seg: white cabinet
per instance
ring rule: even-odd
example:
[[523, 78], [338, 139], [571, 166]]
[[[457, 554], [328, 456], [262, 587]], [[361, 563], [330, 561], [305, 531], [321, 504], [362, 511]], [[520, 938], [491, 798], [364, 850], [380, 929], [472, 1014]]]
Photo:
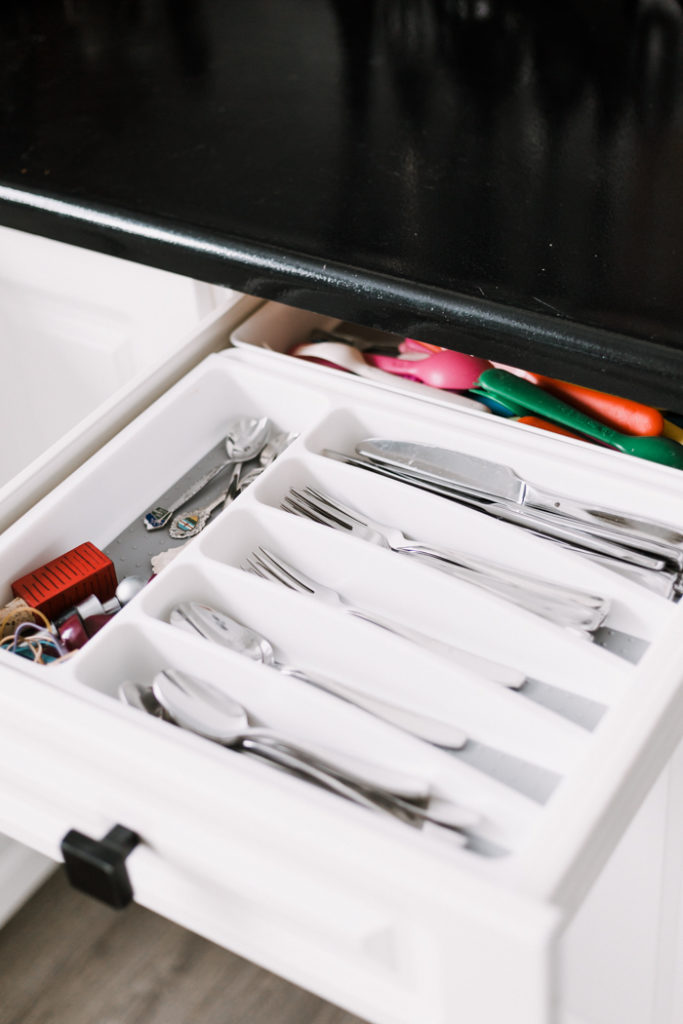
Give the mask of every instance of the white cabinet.
[[[276, 462], [73, 658], [54, 666], [36, 666], [9, 654], [0, 654], [0, 830], [48, 857], [59, 859], [60, 840], [71, 827], [98, 838], [119, 822], [143, 838], [127, 862], [136, 900], [377, 1024], [446, 1024], [464, 1017], [474, 1024], [604, 1024], [673, 1024], [682, 993], [675, 988], [675, 962], [680, 957], [678, 853], [683, 835], [674, 797], [681, 775], [667, 766], [683, 733], [683, 635], [680, 607], [583, 558], [456, 504], [327, 458], [324, 448], [351, 450], [360, 438], [379, 435], [442, 444], [507, 463], [543, 486], [677, 524], [683, 517], [681, 477], [673, 470], [514, 424], [475, 410], [452, 408], [360, 384], [355, 379], [244, 346], [226, 352], [230, 335], [258, 303], [243, 299], [209, 314], [169, 363], [77, 429], [56, 455], [61, 484], [39, 459], [31, 495], [45, 494], [0, 537], [0, 585], [7, 600], [10, 581], [86, 539], [106, 550], [220, 443], [229, 415], [265, 415], [298, 437]], [[417, 830], [388, 815], [374, 814], [291, 776], [119, 703], [115, 695], [122, 679], [146, 681], [167, 664], [229, 688], [258, 720], [365, 758], [371, 755], [427, 778], [447, 796], [477, 807], [481, 815], [468, 848], [437, 830]], [[313, 483], [433, 544], [455, 544], [565, 584], [610, 595], [609, 626], [648, 645], [638, 664], [490, 594], [395, 553], [289, 514], [279, 506], [290, 487]], [[359, 603], [363, 600], [498, 659], [506, 658], [553, 688], [593, 693], [608, 707], [594, 730], [564, 728], [570, 720], [522, 693], [486, 689], [487, 717], [474, 695], [465, 699], [445, 659], [241, 570], [250, 552], [261, 543], [274, 547], [311, 574], [317, 567]], [[463, 726], [483, 749], [478, 763], [427, 746], [296, 680], [175, 629], [168, 620], [175, 603], [204, 599], [254, 626], [318, 672], [337, 673], [375, 697], [395, 696]], [[561, 779], [545, 803], [531, 797], [519, 761], [524, 745]]]

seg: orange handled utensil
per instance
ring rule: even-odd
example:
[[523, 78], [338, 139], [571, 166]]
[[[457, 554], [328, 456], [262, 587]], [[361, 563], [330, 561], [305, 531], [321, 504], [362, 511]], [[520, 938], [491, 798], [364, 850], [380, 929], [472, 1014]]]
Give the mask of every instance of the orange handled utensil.
[[664, 420], [662, 415], [658, 410], [638, 402], [592, 389], [551, 378], [535, 373], [494, 363], [497, 368], [504, 369], [540, 387], [585, 413], [623, 433], [640, 436], [658, 436], [663, 432]]

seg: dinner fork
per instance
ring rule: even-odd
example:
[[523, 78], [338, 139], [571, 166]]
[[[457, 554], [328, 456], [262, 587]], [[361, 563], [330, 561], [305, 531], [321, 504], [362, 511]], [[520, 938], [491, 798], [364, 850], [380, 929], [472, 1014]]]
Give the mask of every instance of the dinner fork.
[[276, 581], [297, 592], [310, 594], [330, 606], [338, 608], [350, 615], [377, 626], [456, 662], [459, 666], [500, 684], [513, 688], [519, 688], [525, 680], [525, 675], [520, 671], [443, 642], [388, 618], [355, 606], [336, 590], [308, 576], [271, 550], [261, 546], [246, 560], [242, 567], [263, 578]]
[[520, 573], [502, 565], [459, 551], [430, 546], [407, 537], [399, 528], [372, 519], [327, 493], [306, 485], [301, 491], [291, 488], [280, 506], [283, 510], [351, 534], [389, 550], [428, 561], [434, 567], [504, 598], [561, 626], [591, 632], [601, 625], [609, 609], [608, 601], [604, 598], [539, 577]]

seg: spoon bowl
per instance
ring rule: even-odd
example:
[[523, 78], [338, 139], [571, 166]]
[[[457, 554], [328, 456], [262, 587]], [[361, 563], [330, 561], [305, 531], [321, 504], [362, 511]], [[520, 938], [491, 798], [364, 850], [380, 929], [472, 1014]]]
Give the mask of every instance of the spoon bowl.
[[316, 342], [294, 346], [290, 351], [290, 355], [317, 358], [365, 378], [387, 385], [393, 384], [396, 388], [424, 399], [433, 400], [443, 404], [476, 409], [481, 412], [483, 408], [481, 404], [469, 398], [447, 392], [438, 393], [438, 399], [431, 395], [427, 385], [419, 381], [393, 375], [367, 362], [362, 353], [352, 346], [341, 342]]
[[241, 463], [257, 456], [262, 450], [268, 441], [271, 433], [272, 425], [268, 417], [238, 417], [233, 421], [225, 439], [225, 449], [229, 462]]
[[427, 799], [430, 794], [430, 783], [425, 779], [409, 775], [374, 761], [366, 761], [332, 748], [306, 742], [305, 748], [299, 739], [261, 725], [251, 726], [246, 709], [223, 690], [186, 673], [171, 669], [164, 669], [154, 677], [152, 688], [154, 697], [175, 722], [191, 731], [227, 746], [238, 747], [248, 740], [286, 748], [301, 761], [344, 778], [347, 782], [378, 793], [401, 796], [411, 799]]

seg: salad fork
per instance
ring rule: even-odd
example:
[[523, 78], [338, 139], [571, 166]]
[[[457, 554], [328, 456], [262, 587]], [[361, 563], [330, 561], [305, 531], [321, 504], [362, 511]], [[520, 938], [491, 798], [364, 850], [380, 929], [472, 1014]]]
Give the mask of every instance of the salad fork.
[[428, 561], [432, 566], [500, 596], [561, 626], [591, 632], [601, 625], [609, 609], [607, 599], [536, 576], [524, 574], [499, 564], [459, 551], [430, 546], [407, 537], [399, 528], [373, 520], [356, 509], [346, 505], [328, 493], [307, 486], [301, 491], [291, 488], [280, 506], [283, 510], [351, 534], [389, 550]]
[[299, 593], [307, 593], [332, 607], [336, 607], [349, 614], [402, 637], [422, 647], [452, 660], [462, 667], [499, 684], [513, 688], [519, 688], [525, 680], [525, 674], [515, 669], [445, 643], [393, 620], [354, 606], [336, 590], [308, 576], [269, 549], [260, 546], [246, 561], [242, 568], [263, 578], [276, 581]]

